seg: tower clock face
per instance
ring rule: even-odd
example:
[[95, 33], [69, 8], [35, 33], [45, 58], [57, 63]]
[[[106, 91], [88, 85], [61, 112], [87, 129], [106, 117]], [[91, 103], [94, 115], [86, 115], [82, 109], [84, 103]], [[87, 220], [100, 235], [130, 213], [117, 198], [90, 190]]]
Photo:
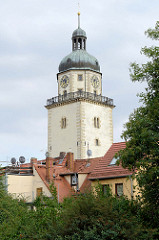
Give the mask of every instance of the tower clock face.
[[60, 85], [62, 88], [66, 88], [68, 86], [69, 82], [69, 77], [66, 75], [65, 75], [61, 78], [60, 83]]
[[94, 75], [91, 79], [91, 83], [94, 88], [98, 88], [99, 84], [99, 80], [97, 76]]

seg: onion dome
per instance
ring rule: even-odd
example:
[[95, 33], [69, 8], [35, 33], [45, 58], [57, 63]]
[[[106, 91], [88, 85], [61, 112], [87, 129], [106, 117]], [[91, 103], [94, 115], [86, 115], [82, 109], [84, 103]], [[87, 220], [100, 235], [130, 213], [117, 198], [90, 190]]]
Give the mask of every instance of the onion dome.
[[97, 59], [91, 55], [86, 51], [86, 42], [87, 38], [86, 33], [83, 29], [80, 28], [80, 13], [78, 13], [78, 28], [75, 30], [74, 31], [72, 35], [72, 51], [70, 54], [63, 58], [59, 66], [59, 72], [61, 72], [73, 69], [86, 69], [95, 71], [100, 72], [100, 66]]
[[80, 27], [75, 30], [74, 31], [72, 35], [72, 38], [79, 37], [83, 37], [88, 38], [86, 36], [86, 32], [82, 29]]
[[59, 72], [62, 72], [67, 70], [80, 69], [84, 69], [93, 70], [99, 72], [100, 72], [100, 67], [97, 59], [91, 55], [85, 50], [80, 49], [78, 50], [72, 51], [72, 53], [71, 53], [65, 57], [64, 57], [59, 66]]

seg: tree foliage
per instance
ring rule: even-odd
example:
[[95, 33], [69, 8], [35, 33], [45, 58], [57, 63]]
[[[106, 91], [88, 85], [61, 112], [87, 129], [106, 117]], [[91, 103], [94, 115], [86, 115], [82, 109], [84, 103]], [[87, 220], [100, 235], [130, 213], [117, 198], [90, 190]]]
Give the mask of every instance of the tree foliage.
[[[151, 223], [158, 224], [159, 202], [159, 46], [152, 46], [150, 47], [145, 47], [141, 49], [141, 54], [144, 54], [149, 60], [145, 63], [141, 65], [135, 63], [131, 63], [130, 76], [133, 82], [146, 82], [147, 86], [144, 93], [138, 94], [142, 103], [142, 106], [138, 108], [130, 115], [129, 120], [125, 125], [125, 129], [122, 135], [126, 142], [127, 141], [125, 149], [119, 152], [119, 156], [123, 166], [135, 171], [137, 168], [137, 178], [139, 185], [141, 188], [142, 198], [144, 202], [144, 206], [147, 208], [148, 214], [151, 218]], [[159, 20], [156, 24], [155, 29], [149, 29], [144, 33], [153, 40], [159, 41]]]
[[9, 239], [16, 240], [20, 239], [29, 240], [84, 240], [82, 239], [91, 240], [121, 240], [119, 239], [128, 240], [158, 240], [158, 234], [157, 229], [149, 227], [144, 216], [143, 210], [138, 202], [129, 200], [123, 197], [119, 198], [112, 196], [111, 194], [105, 195], [98, 189], [95, 195], [93, 192], [88, 192], [84, 194], [79, 194], [75, 197], [67, 197], [62, 204], [57, 205], [57, 201], [42, 195], [35, 200], [33, 209], [28, 208], [24, 201], [18, 201], [17, 199], [13, 199], [6, 193], [4, 189], [0, 187], [0, 240], [7, 240]]

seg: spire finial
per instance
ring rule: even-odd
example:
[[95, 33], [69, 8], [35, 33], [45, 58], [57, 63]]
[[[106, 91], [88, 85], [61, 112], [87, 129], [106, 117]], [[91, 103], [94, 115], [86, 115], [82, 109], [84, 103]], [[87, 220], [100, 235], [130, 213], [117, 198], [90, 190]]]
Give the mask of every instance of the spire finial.
[[78, 2], [78, 28], [80, 28], [80, 4]]

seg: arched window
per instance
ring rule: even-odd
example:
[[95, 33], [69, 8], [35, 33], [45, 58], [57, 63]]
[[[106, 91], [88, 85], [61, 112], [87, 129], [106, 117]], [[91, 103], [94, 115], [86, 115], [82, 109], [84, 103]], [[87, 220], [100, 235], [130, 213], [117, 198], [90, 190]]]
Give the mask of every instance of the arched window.
[[64, 97], [68, 96], [67, 95], [67, 90], [64, 90], [63, 93]]
[[99, 117], [94, 117], [94, 127], [96, 128], [100, 128], [100, 121]]
[[62, 129], [66, 128], [66, 117], [63, 117], [61, 120], [61, 127]]
[[83, 43], [83, 49], [86, 49], [86, 42], [84, 38]]
[[78, 40], [78, 49], [82, 49], [82, 39], [80, 37]]
[[99, 146], [99, 139], [95, 139], [95, 145], [98, 146]]
[[74, 39], [73, 44], [73, 48], [76, 49], [76, 39]]

